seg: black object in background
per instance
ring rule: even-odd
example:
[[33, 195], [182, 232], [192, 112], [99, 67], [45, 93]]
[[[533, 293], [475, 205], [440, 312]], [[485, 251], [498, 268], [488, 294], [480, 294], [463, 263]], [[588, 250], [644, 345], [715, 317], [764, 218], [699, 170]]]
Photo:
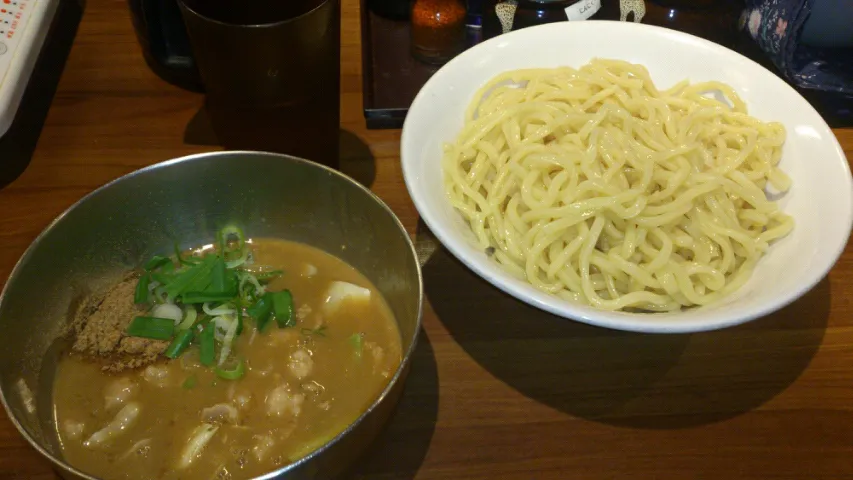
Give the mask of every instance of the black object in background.
[[176, 0], [128, 0], [133, 25], [146, 62], [157, 75], [169, 83], [188, 90], [199, 92], [204, 90], [193, 58], [184, 23]]
[[484, 4], [484, 0], [467, 0], [467, 25], [470, 27], [482, 27], [482, 20]]
[[340, 56], [340, 0], [245, 0], [236, 5], [233, 0], [128, 0], [143, 50], [150, 67], [166, 80], [192, 90], [205, 90], [205, 107], [219, 143], [227, 149], [261, 150], [290, 154], [335, 167], [338, 163]]

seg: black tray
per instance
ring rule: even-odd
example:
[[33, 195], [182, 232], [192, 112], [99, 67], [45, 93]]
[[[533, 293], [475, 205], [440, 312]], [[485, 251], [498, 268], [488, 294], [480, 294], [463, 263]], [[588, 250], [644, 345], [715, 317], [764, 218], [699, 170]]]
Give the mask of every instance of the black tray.
[[[368, 9], [365, 0], [361, 0], [361, 20], [363, 79], [363, 107], [368, 129], [390, 129], [401, 128], [411, 102], [422, 86], [439, 67], [425, 64], [414, 59], [411, 54], [410, 27], [407, 21], [391, 20], [378, 15]], [[679, 11], [677, 16], [670, 15], [671, 9], [647, 1], [647, 13], [643, 23], [664, 26], [696, 35], [718, 43], [743, 54], [779, 74], [775, 67], [747, 34], [736, 30], [736, 12], [731, 3], [740, 0], [719, 0], [718, 5], [724, 5], [725, 11]], [[833, 128], [853, 126], [853, 98], [799, 90]], [[481, 41], [481, 29], [469, 27], [467, 46], [471, 46]], [[672, 17], [679, 19], [673, 24]]]

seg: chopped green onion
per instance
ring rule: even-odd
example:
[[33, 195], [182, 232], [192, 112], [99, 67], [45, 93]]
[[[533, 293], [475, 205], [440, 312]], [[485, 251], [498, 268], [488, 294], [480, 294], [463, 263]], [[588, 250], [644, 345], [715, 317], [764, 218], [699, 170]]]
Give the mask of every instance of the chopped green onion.
[[233, 294], [225, 292], [213, 292], [209, 293], [201, 292], [185, 292], [181, 297], [182, 302], [186, 304], [192, 304], [212, 302], [225, 302], [234, 298]]
[[205, 326], [200, 335], [199, 341], [200, 345], [200, 360], [203, 365], [208, 366], [212, 365], [215, 360], [215, 341], [214, 337], [215, 325], [211, 322]]
[[[205, 292], [210, 291], [210, 286], [213, 261], [210, 263], [210, 267], [207, 267], [204, 260], [203, 262], [190, 268], [201, 267], [201, 272], [189, 283], [186, 286], [182, 293], [186, 292], [203, 291]], [[215, 260], [215, 256], [211, 257]]]
[[194, 375], [190, 375], [182, 384], [182, 388], [189, 390], [190, 389], [194, 388], [197, 383], [197, 377]]
[[179, 324], [178, 329], [185, 330], [189, 330], [194, 324], [198, 316], [198, 313], [195, 306], [187, 305], [184, 309], [184, 317], [183, 321]]
[[363, 346], [363, 337], [361, 333], [356, 333], [349, 337], [349, 342], [353, 347], [355, 351], [356, 356], [360, 358], [362, 356]]
[[155, 255], [145, 264], [144, 269], [147, 271], [151, 271], [163, 266], [172, 262], [170, 258], [158, 255]]
[[134, 302], [138, 304], [147, 302], [149, 297], [149, 293], [148, 288], [151, 280], [150, 276], [146, 274], [141, 276], [138, 281], [135, 291], [134, 298]]
[[135, 337], [140, 337], [161, 340], [169, 340], [173, 337], [175, 327], [174, 320], [162, 318], [137, 316], [133, 319], [127, 329], [127, 335]]
[[244, 362], [242, 358], [238, 358], [237, 364], [233, 369], [229, 370], [222, 369], [218, 367], [215, 368], [214, 371], [217, 376], [223, 379], [230, 380], [236, 380], [244, 376], [245, 371], [245, 367]]
[[327, 327], [325, 324], [314, 329], [302, 328], [300, 332], [304, 335], [315, 335], [325, 337], [325, 331]]
[[239, 280], [239, 276], [235, 270], [229, 269], [226, 274], [225, 281], [225, 287], [223, 291], [232, 293], [234, 296], [238, 296], [239, 292], [238, 290]]
[[272, 294], [274, 315], [279, 328], [295, 327], [296, 321], [294, 314], [293, 300], [291, 292], [288, 290], [283, 290]]
[[252, 303], [261, 295], [265, 293], [265, 289], [258, 281], [253, 274], [246, 272], [238, 272], [238, 288], [240, 297], [247, 305]]
[[165, 357], [172, 359], [176, 358], [183, 353], [190, 344], [194, 335], [192, 330], [181, 330], [178, 334], [172, 341], [172, 342], [167, 348], [164, 353]]
[[237, 238], [238, 248], [242, 246], [245, 242], [245, 236], [242, 229], [234, 225], [227, 225], [217, 232], [217, 242], [220, 249], [223, 253], [227, 251], [229, 237], [234, 236]]
[[273, 303], [270, 293], [266, 293], [258, 299], [256, 303], [247, 309], [247, 314], [255, 320], [258, 331], [262, 332], [270, 318], [272, 313]]
[[204, 258], [202, 262], [197, 265], [191, 266], [185, 271], [177, 275], [166, 287], [166, 292], [169, 298], [173, 299], [177, 297], [181, 294], [188, 291], [204, 291], [210, 283], [211, 272], [217, 257], [211, 255]]
[[211, 316], [215, 316], [230, 315], [234, 313], [235, 307], [229, 303], [217, 303], [216, 307], [212, 304], [215, 302], [207, 302], [202, 305], [202, 309], [204, 313]]
[[[245, 236], [243, 232], [240, 228], [233, 225], [229, 225], [220, 230], [217, 235], [217, 240], [222, 256], [225, 261], [228, 268], [233, 268], [243, 264], [248, 259], [248, 250], [245, 246]], [[229, 249], [229, 239], [232, 235], [237, 238], [237, 247], [234, 249]], [[237, 254], [236, 258], [233, 253]]]
[[152, 280], [156, 281], [162, 285], [167, 285], [171, 283], [178, 275], [178, 274], [162, 272], [154, 272], [150, 274]]
[[217, 256], [213, 264], [213, 267], [211, 273], [211, 278], [210, 289], [217, 292], [224, 292], [226, 289], [226, 265], [224, 259]]
[[222, 338], [220, 351], [218, 365], [222, 365], [228, 357], [231, 351], [233, 342], [236, 335], [238, 324], [237, 320], [235, 319], [229, 321], [226, 316], [216, 318], [221, 318], [228, 322], [228, 326], [224, 337]]

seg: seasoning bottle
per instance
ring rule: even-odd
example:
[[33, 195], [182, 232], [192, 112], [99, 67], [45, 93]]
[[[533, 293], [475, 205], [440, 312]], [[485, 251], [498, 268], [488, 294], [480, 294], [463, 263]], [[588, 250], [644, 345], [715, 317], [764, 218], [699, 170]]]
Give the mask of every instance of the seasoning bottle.
[[463, 50], [465, 41], [466, 8], [464, 0], [413, 0], [411, 15], [412, 53], [415, 58], [426, 63], [435, 64], [443, 64]]

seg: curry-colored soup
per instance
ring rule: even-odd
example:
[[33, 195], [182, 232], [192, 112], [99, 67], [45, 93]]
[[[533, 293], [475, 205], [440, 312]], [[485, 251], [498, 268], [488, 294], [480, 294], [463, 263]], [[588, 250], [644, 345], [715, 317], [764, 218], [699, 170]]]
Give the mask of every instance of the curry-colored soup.
[[[303, 244], [265, 239], [252, 241], [254, 260], [286, 272], [267, 286], [270, 291], [289, 289], [292, 293], [297, 319], [295, 327], [258, 330], [248, 321], [233, 346], [245, 360], [245, 374], [237, 380], [222, 379], [199, 362], [199, 351], [191, 350], [174, 360], [162, 359], [149, 365], [116, 374], [104, 373], [102, 365], [77, 355], [66, 355], [59, 363], [54, 390], [55, 417], [63, 454], [70, 464], [89, 474], [108, 479], [178, 479], [245, 478], [260, 475], [297, 460], [341, 432], [369, 407], [393, 376], [401, 360], [401, 342], [395, 320], [375, 287], [351, 266], [329, 254]], [[369, 290], [369, 295], [331, 299], [334, 282], [346, 282]]]

